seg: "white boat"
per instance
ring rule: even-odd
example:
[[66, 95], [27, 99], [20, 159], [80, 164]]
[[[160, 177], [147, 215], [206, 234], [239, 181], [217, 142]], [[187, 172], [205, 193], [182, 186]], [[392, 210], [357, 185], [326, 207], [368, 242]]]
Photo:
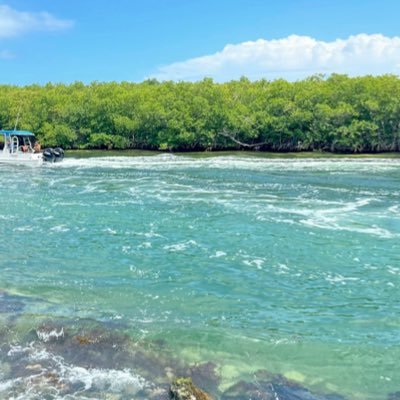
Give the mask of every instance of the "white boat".
[[10, 130], [0, 130], [0, 163], [28, 164], [32, 165], [36, 164], [40, 164], [44, 162], [54, 162], [61, 161], [64, 157], [64, 151], [60, 148], [54, 148], [56, 149], [49, 148], [42, 151], [38, 142], [37, 142], [33, 133], [28, 131]]

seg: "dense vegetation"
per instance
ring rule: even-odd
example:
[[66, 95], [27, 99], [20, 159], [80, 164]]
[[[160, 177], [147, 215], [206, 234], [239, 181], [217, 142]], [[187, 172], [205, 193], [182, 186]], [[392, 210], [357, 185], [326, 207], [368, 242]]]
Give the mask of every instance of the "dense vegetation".
[[140, 83], [93, 83], [88, 85], [78, 82], [69, 85], [61, 84], [33, 85], [23, 87], [0, 85], [0, 128], [13, 128], [18, 113], [20, 114], [18, 129], [33, 130], [45, 146], [61, 145], [65, 148], [107, 148], [122, 149], [129, 148], [186, 151], [254, 148], [259, 150], [286, 151], [321, 150], [336, 152], [375, 152], [400, 150], [400, 79], [396, 76], [388, 75], [377, 77], [368, 76], [356, 78], [350, 78], [344, 75], [333, 75], [328, 78], [314, 76], [305, 80], [291, 83], [284, 80], [250, 82], [245, 78], [219, 85], [208, 78], [196, 83], [182, 82], [159, 82], [151, 80]]

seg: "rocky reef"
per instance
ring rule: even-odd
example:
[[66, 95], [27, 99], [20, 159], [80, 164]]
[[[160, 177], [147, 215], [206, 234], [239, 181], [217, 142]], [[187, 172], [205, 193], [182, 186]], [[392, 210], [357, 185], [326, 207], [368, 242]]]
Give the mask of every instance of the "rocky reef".
[[[321, 393], [313, 391], [296, 382], [278, 374], [273, 374], [266, 370], [259, 370], [247, 380], [239, 380], [227, 388], [221, 384], [220, 370], [222, 366], [212, 362], [189, 364], [178, 357], [162, 340], [154, 341], [138, 340], [124, 332], [123, 325], [116, 328], [97, 321], [87, 320], [48, 320], [32, 321], [33, 326], [23, 334], [14, 335], [17, 329], [15, 319], [6, 318], [6, 323], [0, 327], [0, 398], [23, 398], [24, 393], [29, 393], [29, 399], [60, 399], [155, 400], [329, 400], [346, 400], [341, 395], [333, 393]], [[24, 301], [0, 291], [0, 313], [18, 315], [24, 308]], [[400, 400], [400, 392], [394, 392], [388, 396], [388, 400]]]
[[33, 398], [62, 398], [68, 395], [75, 399], [88, 398], [122, 400], [126, 399], [169, 400], [277, 400], [344, 400], [340, 395], [312, 393], [306, 388], [279, 375], [274, 375], [265, 370], [257, 372], [252, 381], [239, 381], [226, 390], [220, 391], [219, 367], [211, 362], [196, 364], [187, 364], [174, 355], [162, 341], [154, 342], [135, 341], [128, 335], [93, 321], [42, 321], [39, 325], [28, 331], [22, 343], [10, 343], [4, 336], [0, 354], [2, 369], [0, 377], [3, 384], [0, 390], [0, 397], [11, 398], [28, 390], [33, 394]]

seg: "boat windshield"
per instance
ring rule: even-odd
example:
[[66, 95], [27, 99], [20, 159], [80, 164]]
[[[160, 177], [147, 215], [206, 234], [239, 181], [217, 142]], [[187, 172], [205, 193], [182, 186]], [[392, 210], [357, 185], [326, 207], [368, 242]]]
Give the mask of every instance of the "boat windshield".
[[31, 147], [32, 147], [32, 143], [30, 139], [30, 137], [26, 136], [20, 136], [19, 139], [19, 141], [21, 145], [25, 145]]

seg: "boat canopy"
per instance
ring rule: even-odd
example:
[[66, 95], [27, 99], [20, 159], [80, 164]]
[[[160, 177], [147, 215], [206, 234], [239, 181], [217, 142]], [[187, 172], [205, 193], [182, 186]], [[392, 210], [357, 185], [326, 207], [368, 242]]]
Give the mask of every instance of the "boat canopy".
[[20, 136], [29, 136], [33, 137], [35, 136], [32, 132], [28, 131], [16, 130], [0, 130], [0, 134], [2, 134], [6, 136], [7, 137], [9, 137], [13, 135]]

